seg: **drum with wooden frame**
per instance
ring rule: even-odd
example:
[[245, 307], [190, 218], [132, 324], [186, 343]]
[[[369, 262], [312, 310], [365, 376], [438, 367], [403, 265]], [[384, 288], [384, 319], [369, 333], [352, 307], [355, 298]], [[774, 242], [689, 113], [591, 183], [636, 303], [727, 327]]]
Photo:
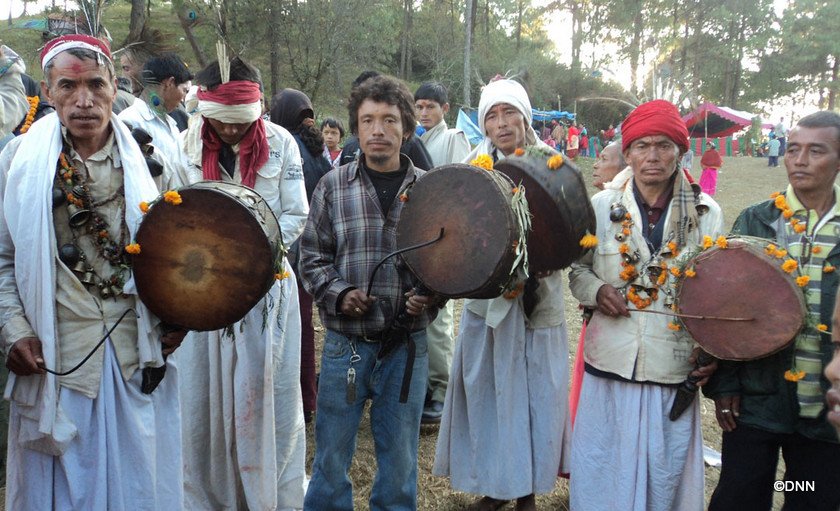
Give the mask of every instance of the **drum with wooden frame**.
[[397, 249], [408, 247], [435, 239], [443, 227], [445, 234], [441, 240], [425, 247], [403, 253], [403, 260], [425, 287], [437, 294], [450, 298], [493, 298], [499, 296], [510, 279], [522, 228], [511, 206], [513, 184], [507, 178], [494, 172], [463, 164], [451, 164], [435, 168], [417, 180], [410, 189], [397, 226]]
[[192, 330], [205, 331], [220, 329], [239, 321], [258, 303], [274, 283], [276, 267], [284, 253], [279, 222], [263, 198], [250, 188], [235, 183], [216, 181], [204, 181], [177, 190], [183, 203], [174, 205], [162, 200], [155, 203], [145, 215], [136, 235], [141, 252], [133, 257], [133, 271], [140, 299], [156, 315], [165, 322]]
[[[681, 317], [686, 329], [705, 351], [718, 358], [728, 360], [752, 360], [773, 354], [788, 346], [803, 326], [807, 313], [804, 294], [793, 277], [781, 268], [787, 257], [769, 249], [767, 240], [747, 237], [730, 237], [727, 242], [727, 248], [712, 247], [693, 257], [684, 268], [695, 270], [696, 276], [682, 279], [676, 296], [679, 313], [705, 318]], [[735, 321], [724, 318], [750, 319]]]
[[496, 163], [495, 168], [509, 177], [515, 185], [523, 184], [531, 214], [532, 228], [527, 240], [530, 274], [566, 268], [582, 256], [585, 250], [580, 244], [580, 240], [588, 233], [595, 234], [595, 216], [580, 171], [564, 157], [560, 168], [550, 169], [547, 165], [547, 160], [552, 155], [536, 156], [527, 154], [522, 156], [511, 156]]

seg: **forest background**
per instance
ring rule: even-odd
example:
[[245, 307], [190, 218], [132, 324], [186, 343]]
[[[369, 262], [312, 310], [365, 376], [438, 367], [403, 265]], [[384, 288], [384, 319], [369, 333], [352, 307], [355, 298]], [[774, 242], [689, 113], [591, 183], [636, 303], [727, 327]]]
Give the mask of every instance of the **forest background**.
[[[413, 88], [427, 80], [439, 80], [449, 88], [452, 107], [477, 106], [481, 86], [497, 74], [516, 76], [526, 85], [535, 108], [575, 111], [586, 124], [601, 130], [620, 121], [634, 105], [655, 98], [668, 99], [687, 111], [705, 101], [761, 114], [774, 123], [781, 104], [792, 118], [819, 108], [836, 109], [840, 63], [840, 41], [835, 32], [840, 19], [840, 2], [819, 0], [170, 0], [12, 0], [7, 23], [0, 24], [0, 39], [26, 58], [32, 76], [41, 78], [36, 54], [43, 43], [39, 30], [15, 28], [23, 19], [44, 19], [48, 10], [57, 13], [103, 3], [102, 24], [110, 31], [115, 51], [140, 36], [143, 30], [158, 29], [170, 44], [196, 71], [215, 58], [214, 42], [222, 37], [232, 51], [261, 68], [268, 96], [285, 87], [300, 89], [312, 98], [318, 116], [346, 117], [345, 101], [352, 81], [362, 70], [371, 69], [401, 77]], [[25, 12], [45, 11], [12, 20], [13, 11], [22, 7]], [[556, 26], [571, 27], [561, 34]]]

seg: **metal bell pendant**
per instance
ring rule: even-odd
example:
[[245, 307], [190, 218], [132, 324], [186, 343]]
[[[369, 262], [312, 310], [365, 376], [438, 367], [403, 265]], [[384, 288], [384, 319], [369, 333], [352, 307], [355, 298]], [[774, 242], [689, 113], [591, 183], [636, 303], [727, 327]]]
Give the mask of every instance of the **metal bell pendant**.
[[100, 296], [104, 299], [110, 298], [114, 296], [114, 291], [111, 287], [108, 282], [100, 282], [98, 285]]
[[73, 228], [78, 228], [86, 224], [90, 219], [91, 215], [91, 211], [77, 206], [73, 204], [69, 204], [68, 207], [69, 219], [68, 224]]
[[622, 203], [613, 203], [610, 207], [609, 217], [612, 222], [619, 222], [625, 219], [627, 212], [627, 210]]
[[81, 250], [74, 244], [68, 243], [59, 247], [58, 254], [59, 259], [69, 268], [73, 268], [80, 262], [81, 256]]
[[82, 284], [87, 285], [93, 285], [95, 282], [95, 276], [93, 272], [89, 270], [88, 270], [84, 272], [84, 273], [79, 279]]

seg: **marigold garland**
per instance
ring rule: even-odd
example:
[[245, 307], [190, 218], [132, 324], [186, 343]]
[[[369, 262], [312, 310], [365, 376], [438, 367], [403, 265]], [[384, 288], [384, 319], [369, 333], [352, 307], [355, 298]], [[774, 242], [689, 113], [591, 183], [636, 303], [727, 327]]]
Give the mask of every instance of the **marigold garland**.
[[723, 236], [719, 236], [716, 241], [715, 243], [717, 247], [721, 249], [725, 249], [728, 248], [728, 244], [727, 239]]
[[514, 152], [514, 155], [517, 156], [522, 156], [525, 154], [525, 150], [523, 148], [519, 147], [517, 147]]
[[503, 294], [503, 297], [509, 300], [512, 300], [518, 297], [524, 290], [524, 282], [518, 282], [514, 287], [514, 288], [507, 291]]
[[684, 275], [689, 278], [694, 278], [696, 275], [696, 271], [692, 269], [687, 269], [686, 271], [685, 269]]
[[670, 268], [670, 273], [675, 277], [680, 277], [681, 275], [681, 270], [677, 267], [675, 266]]
[[818, 330], [821, 332], [825, 332], [828, 330], [828, 326], [824, 324], [821, 323], [816, 325], [817, 330]]
[[139, 207], [142, 213], [145, 214], [147, 213], [149, 209], [149, 203], [144, 201], [139, 204]]
[[781, 259], [787, 256], [788, 253], [786, 249], [776, 249], [773, 254], [776, 258]]
[[554, 155], [548, 159], [547, 164], [548, 168], [552, 170], [556, 170], [560, 168], [563, 164], [563, 157], [560, 155]]
[[807, 286], [810, 280], [810, 276], [804, 275], [796, 278], [796, 283], [799, 287], [803, 287]]
[[289, 271], [285, 270], [283, 272], [275, 274], [275, 279], [278, 280], [283, 280], [289, 278], [291, 275]]
[[20, 134], [25, 134], [29, 129], [34, 121], [35, 115], [36, 115], [40, 100], [40, 97], [36, 95], [26, 98], [29, 103], [30, 107], [26, 116], [24, 123], [21, 127], [19, 131]]
[[771, 243], [765, 247], [765, 253], [769, 256], [773, 256], [775, 253], [777, 249], [775, 245]]
[[793, 382], [796, 382], [804, 378], [807, 374], [803, 371], [798, 371], [794, 370], [789, 370], [785, 371], [784, 376], [785, 380]]
[[679, 331], [681, 328], [679, 324], [674, 322], [669, 322], [667, 326], [670, 330], [675, 331]]
[[125, 251], [130, 254], [135, 255], [140, 253], [141, 252], [141, 248], [139, 244], [137, 243], [132, 243], [126, 246], [125, 247]]
[[787, 273], [792, 273], [798, 267], [798, 263], [795, 260], [791, 259], [787, 259], [782, 265], [782, 269]]
[[826, 263], [826, 264], [823, 268], [823, 272], [826, 273], [831, 273], [835, 271], [836, 269], [836, 267], [831, 265], [830, 263]]
[[667, 243], [667, 247], [672, 256], [673, 257], [677, 257], [679, 253], [677, 244], [673, 241], [670, 241]]
[[819, 246], [814, 246], [812, 249], [812, 253], [815, 254], [819, 254], [822, 252], [822, 248]]
[[702, 247], [704, 250], [710, 248], [714, 243], [712, 237], [708, 235], [703, 235], [703, 240]]
[[783, 217], [786, 219], [790, 219], [793, 216], [794, 212], [789, 208], [782, 210]]
[[183, 202], [180, 194], [176, 191], [171, 190], [164, 193], [164, 198], [165, 202], [175, 205], [179, 205]]
[[594, 235], [587, 233], [579, 242], [580, 246], [586, 249], [592, 248], [598, 245], [598, 238]]
[[480, 154], [475, 158], [469, 164], [489, 171], [493, 171], [493, 160], [491, 156], [487, 154]]

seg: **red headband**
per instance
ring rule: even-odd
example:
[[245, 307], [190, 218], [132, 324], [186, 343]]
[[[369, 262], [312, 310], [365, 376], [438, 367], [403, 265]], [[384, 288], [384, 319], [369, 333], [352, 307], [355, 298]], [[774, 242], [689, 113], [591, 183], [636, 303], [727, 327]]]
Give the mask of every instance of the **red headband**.
[[211, 90], [203, 90], [200, 87], [197, 92], [197, 99], [204, 101], [209, 101], [226, 105], [237, 105], [254, 103], [260, 101], [261, 95], [258, 83], [247, 81], [238, 80], [225, 83], [218, 86]]
[[92, 36], [81, 34], [71, 34], [56, 38], [51, 40], [45, 45], [40, 54], [42, 68], [59, 53], [70, 49], [77, 48], [87, 49], [98, 53], [104, 56], [111, 62], [112, 60], [109, 44], [105, 41]]
[[688, 150], [688, 133], [685, 123], [679, 114], [676, 106], [666, 100], [655, 100], [643, 104], [634, 109], [624, 120], [621, 125], [622, 151], [626, 150], [633, 141], [649, 136], [660, 135], [667, 136], [684, 152]]

